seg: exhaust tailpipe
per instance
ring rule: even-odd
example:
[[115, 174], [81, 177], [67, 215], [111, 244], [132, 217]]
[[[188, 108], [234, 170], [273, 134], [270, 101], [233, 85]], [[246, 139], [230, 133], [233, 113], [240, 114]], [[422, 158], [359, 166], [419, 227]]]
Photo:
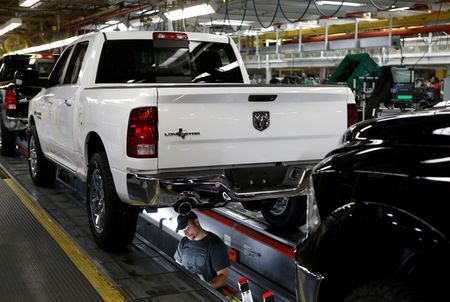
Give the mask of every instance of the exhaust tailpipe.
[[182, 215], [186, 215], [195, 207], [199, 204], [200, 198], [199, 194], [189, 191], [185, 191], [180, 194], [177, 201], [174, 205], [173, 207], [176, 212]]
[[177, 212], [182, 215], [187, 215], [192, 209], [192, 204], [188, 201], [183, 201], [179, 204]]

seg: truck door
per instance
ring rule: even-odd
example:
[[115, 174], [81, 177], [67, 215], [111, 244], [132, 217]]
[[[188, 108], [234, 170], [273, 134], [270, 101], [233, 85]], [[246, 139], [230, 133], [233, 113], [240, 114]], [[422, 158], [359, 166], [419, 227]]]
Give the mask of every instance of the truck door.
[[65, 73], [63, 84], [60, 89], [55, 90], [54, 114], [53, 115], [54, 120], [53, 124], [58, 126], [53, 128], [53, 133], [55, 141], [54, 150], [55, 156], [57, 156], [59, 161], [72, 170], [76, 170], [74, 145], [75, 140], [73, 131], [74, 127], [74, 123], [78, 123], [78, 118], [75, 113], [76, 111], [78, 97], [80, 93], [79, 77], [84, 57], [88, 46], [88, 41], [76, 44]]
[[54, 68], [49, 78], [49, 86], [42, 96], [33, 100], [32, 113], [35, 118], [35, 122], [41, 147], [45, 153], [53, 157], [54, 147], [54, 131], [55, 127], [53, 127], [55, 103], [58, 102], [59, 92], [62, 86], [64, 73], [73, 47], [71, 46], [64, 51]]

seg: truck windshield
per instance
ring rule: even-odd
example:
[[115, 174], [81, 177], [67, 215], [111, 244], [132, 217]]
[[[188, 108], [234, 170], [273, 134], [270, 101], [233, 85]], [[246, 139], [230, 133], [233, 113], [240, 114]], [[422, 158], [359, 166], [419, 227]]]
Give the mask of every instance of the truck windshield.
[[97, 72], [96, 83], [190, 83], [194, 82], [203, 83], [244, 83], [238, 62], [231, 45], [223, 43], [189, 41], [189, 43], [176, 47], [170, 43], [166, 43], [155, 45], [152, 40], [109, 40], [104, 43]]

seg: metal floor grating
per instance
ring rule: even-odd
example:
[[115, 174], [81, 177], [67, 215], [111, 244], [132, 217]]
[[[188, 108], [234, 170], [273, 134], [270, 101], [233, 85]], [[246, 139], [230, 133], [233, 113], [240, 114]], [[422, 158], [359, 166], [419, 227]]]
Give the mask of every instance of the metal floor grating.
[[8, 179], [9, 177], [0, 166], [0, 179]]
[[4, 181], [0, 179], [0, 203], [2, 207], [0, 214], [0, 291], [2, 301], [103, 301], [97, 292], [63, 251], [58, 244], [35, 218], [21, 201]]

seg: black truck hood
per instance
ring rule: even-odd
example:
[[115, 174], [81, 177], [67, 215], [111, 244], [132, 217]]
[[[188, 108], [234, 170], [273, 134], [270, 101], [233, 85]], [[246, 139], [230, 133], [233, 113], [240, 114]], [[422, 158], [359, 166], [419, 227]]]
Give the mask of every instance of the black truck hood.
[[342, 148], [369, 145], [380, 145], [384, 146], [393, 145], [405, 145], [450, 146], [450, 109], [442, 109], [444, 110], [425, 111], [409, 114], [383, 117], [369, 120], [359, 123], [348, 129], [344, 135]]

